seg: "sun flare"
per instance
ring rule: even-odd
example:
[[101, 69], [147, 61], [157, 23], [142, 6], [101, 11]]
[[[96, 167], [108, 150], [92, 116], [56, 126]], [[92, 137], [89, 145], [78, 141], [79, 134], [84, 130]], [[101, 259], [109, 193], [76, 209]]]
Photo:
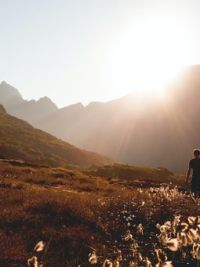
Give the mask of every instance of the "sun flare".
[[115, 84], [115, 87], [122, 91], [125, 87], [134, 92], [145, 95], [153, 95], [164, 94], [167, 84], [186, 66], [193, 63], [194, 54], [193, 53], [192, 34], [192, 30], [185, 22], [185, 21], [172, 16], [170, 17], [156, 16], [154, 17], [147, 17], [141, 18], [127, 26], [121, 35], [117, 45], [115, 44], [109, 52], [109, 67], [108, 71], [111, 79]]

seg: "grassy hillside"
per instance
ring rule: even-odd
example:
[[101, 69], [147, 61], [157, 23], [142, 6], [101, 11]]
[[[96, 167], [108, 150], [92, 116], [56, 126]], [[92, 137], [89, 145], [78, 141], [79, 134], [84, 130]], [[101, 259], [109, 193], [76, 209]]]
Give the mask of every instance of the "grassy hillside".
[[11, 116], [7, 114], [2, 106], [0, 106], [0, 158], [19, 159], [39, 164], [43, 164], [52, 166], [65, 165], [76, 165], [84, 167], [87, 167], [91, 165], [98, 165], [105, 164], [111, 161], [105, 157], [99, 155], [95, 153], [90, 152], [79, 149], [44, 132], [40, 130], [34, 128], [26, 122]]
[[169, 184], [167, 185], [173, 184], [173, 185], [177, 184], [181, 185], [182, 183], [182, 175], [177, 175], [165, 168], [160, 167], [160, 168], [143, 167], [139, 166], [135, 166], [120, 164], [114, 164], [112, 165], [107, 165], [98, 167], [94, 167], [90, 169], [85, 171], [86, 174], [101, 177], [110, 181], [113, 183], [120, 183], [126, 185], [138, 187], [139, 186], [145, 187], [146, 186], [148, 187], [152, 185], [161, 184]]
[[[42, 261], [44, 267], [55, 267], [78, 266], [89, 267], [93, 266], [101, 267], [106, 258], [113, 262], [119, 259], [121, 267], [134, 266], [147, 266], [147, 256], [154, 266], [162, 263], [156, 253], [156, 249], [160, 249], [159, 255], [165, 253], [168, 260], [178, 261], [183, 264], [173, 266], [193, 266], [194, 261], [190, 253], [182, 257], [180, 253], [173, 255], [171, 251], [159, 241], [159, 230], [156, 226], [157, 223], [162, 224], [166, 221], [173, 220], [175, 215], [181, 215], [180, 223], [186, 221], [188, 216], [194, 216], [199, 215], [199, 202], [194, 203], [193, 199], [188, 195], [166, 187], [159, 187], [159, 182], [156, 186], [149, 188], [135, 188], [117, 183], [113, 184], [107, 177], [101, 177], [85, 174], [84, 171], [66, 168], [50, 168], [25, 166], [19, 162], [8, 162], [0, 161], [0, 254], [0, 266], [9, 267], [19, 267], [26, 266], [27, 259], [35, 255]], [[41, 240], [45, 242], [46, 248], [44, 252], [38, 252], [34, 251], [35, 244]], [[88, 255], [92, 252], [96, 254], [98, 263], [90, 265]], [[152, 172], [146, 169], [146, 175]], [[185, 247], [181, 250], [186, 253]], [[135, 265], [128, 264], [133, 261]], [[131, 233], [134, 238], [129, 238]], [[138, 168], [138, 178], [140, 173]], [[140, 172], [144, 176], [144, 171]], [[143, 229], [141, 232], [141, 224]]]

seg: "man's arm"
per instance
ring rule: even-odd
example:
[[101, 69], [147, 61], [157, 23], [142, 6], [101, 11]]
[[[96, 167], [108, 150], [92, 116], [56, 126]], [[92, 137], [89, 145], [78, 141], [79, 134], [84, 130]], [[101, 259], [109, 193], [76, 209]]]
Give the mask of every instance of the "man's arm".
[[185, 182], [188, 184], [191, 172], [192, 168], [192, 164], [193, 166], [192, 161], [191, 159], [189, 162], [189, 165], [188, 170], [186, 174], [186, 178]]
[[189, 166], [186, 176], [186, 183], [188, 184], [191, 172], [191, 167]]

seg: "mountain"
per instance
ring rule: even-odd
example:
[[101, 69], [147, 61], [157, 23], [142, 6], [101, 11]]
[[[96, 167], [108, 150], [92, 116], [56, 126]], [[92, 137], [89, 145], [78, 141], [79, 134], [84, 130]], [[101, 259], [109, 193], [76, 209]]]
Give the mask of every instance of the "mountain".
[[112, 162], [105, 157], [99, 155], [95, 153], [90, 152], [79, 149], [74, 146], [70, 144], [60, 140], [49, 134], [40, 130], [36, 129], [24, 121], [7, 114], [4, 108], [0, 104], [0, 158], [13, 159], [20, 159], [32, 163], [50, 165], [50, 166], [69, 165], [87, 167], [93, 165], [100, 165]]
[[[174, 171], [178, 171], [182, 172], [186, 170], [193, 148], [200, 146], [200, 125], [199, 120], [200, 108], [199, 104], [200, 94], [200, 66], [192, 66], [187, 69], [172, 82], [167, 89], [167, 96], [162, 100], [153, 96], [149, 99], [141, 96], [129, 95], [122, 98], [105, 103], [93, 103], [85, 107], [82, 107], [74, 113], [70, 110], [66, 109], [62, 116], [57, 112], [40, 122], [37, 126], [75, 144], [80, 147], [89, 149], [106, 155], [113, 158], [117, 161], [124, 162], [130, 164], [150, 166], [164, 166]], [[62, 117], [63, 124], [58, 120]]]
[[71, 140], [75, 144], [84, 148], [90, 147], [96, 151], [104, 151], [105, 154], [112, 154], [116, 159], [121, 153], [119, 144], [125, 141], [121, 139], [125, 133], [124, 132], [129, 124], [130, 119], [136, 119], [140, 112], [141, 108], [137, 105], [133, 106], [136, 101], [133, 96], [128, 96], [123, 98], [105, 103], [91, 103], [84, 108], [80, 103], [61, 109], [53, 114], [36, 123], [35, 125], [65, 140]]
[[17, 89], [3, 81], [0, 85], [0, 102], [5, 106], [10, 105], [14, 105], [19, 103], [24, 100], [23, 99], [21, 95]]
[[165, 98], [160, 99], [156, 96], [146, 97], [146, 96], [131, 94], [115, 100], [104, 103], [98, 102], [93, 102], [85, 107], [80, 103], [75, 104], [61, 109], [56, 108], [46, 115], [41, 114], [33, 121], [29, 113], [30, 106], [27, 105], [25, 114], [20, 115], [15, 112], [16, 117], [25, 118], [34, 126], [50, 133], [79, 147], [100, 153], [112, 158], [117, 161], [130, 164], [158, 167], [162, 166], [172, 170], [182, 172], [186, 170], [193, 148], [200, 146], [200, 125], [199, 121], [200, 107], [199, 103], [200, 95], [200, 65], [189, 67], [172, 82], [167, 89], [167, 94]]
[[178, 163], [172, 164], [170, 155], [166, 156], [165, 150], [166, 140], [165, 134], [166, 124], [162, 122], [166, 121], [161, 102], [153, 101], [149, 102], [145, 99], [137, 98], [133, 95], [129, 95], [120, 99], [104, 103], [97, 103], [91, 104], [85, 107], [80, 107], [75, 110], [65, 109], [65, 112], [60, 111], [62, 115], [58, 112], [39, 122], [38, 127], [46, 130], [63, 139], [68, 140], [74, 144], [83, 148], [88, 148], [95, 151], [109, 156], [113, 158], [117, 161], [124, 162], [130, 164], [153, 166], [163, 166], [174, 169], [177, 165], [179, 169]]
[[29, 100], [31, 101], [24, 100], [18, 90], [5, 82], [0, 83], [0, 104], [2, 104], [10, 114], [27, 121], [33, 124], [37, 121], [53, 113], [58, 109], [56, 105], [47, 97], [40, 98], [38, 101], [34, 100]]
[[34, 123], [41, 119], [42, 118], [44, 118], [49, 115], [55, 112], [57, 109], [56, 105], [47, 97], [42, 97], [44, 98], [40, 98], [38, 101], [32, 100], [29, 101], [25, 100], [18, 105], [13, 106], [13, 105], [5, 106], [7, 111], [11, 114], [17, 117], [27, 121], [34, 125]]
[[[72, 128], [74, 124], [75, 125], [83, 111], [84, 111], [84, 107], [81, 103], [77, 103], [57, 110], [57, 111], [35, 122], [34, 126], [35, 126], [42, 129], [42, 128], [54, 135], [58, 136], [63, 139], [66, 140], [66, 133], [68, 126], [69, 128], [69, 132], [71, 132], [71, 126]], [[44, 125], [44, 126], [41, 125], [45, 124]]]

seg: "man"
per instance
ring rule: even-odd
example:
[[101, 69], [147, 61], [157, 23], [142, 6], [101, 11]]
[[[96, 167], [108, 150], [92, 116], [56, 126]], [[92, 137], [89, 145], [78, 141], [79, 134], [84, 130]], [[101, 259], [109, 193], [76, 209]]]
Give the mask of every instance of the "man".
[[194, 152], [194, 158], [189, 161], [189, 166], [186, 177], [186, 183], [188, 184], [191, 172], [192, 169], [191, 190], [195, 197], [200, 197], [200, 151], [199, 149], [195, 149]]

